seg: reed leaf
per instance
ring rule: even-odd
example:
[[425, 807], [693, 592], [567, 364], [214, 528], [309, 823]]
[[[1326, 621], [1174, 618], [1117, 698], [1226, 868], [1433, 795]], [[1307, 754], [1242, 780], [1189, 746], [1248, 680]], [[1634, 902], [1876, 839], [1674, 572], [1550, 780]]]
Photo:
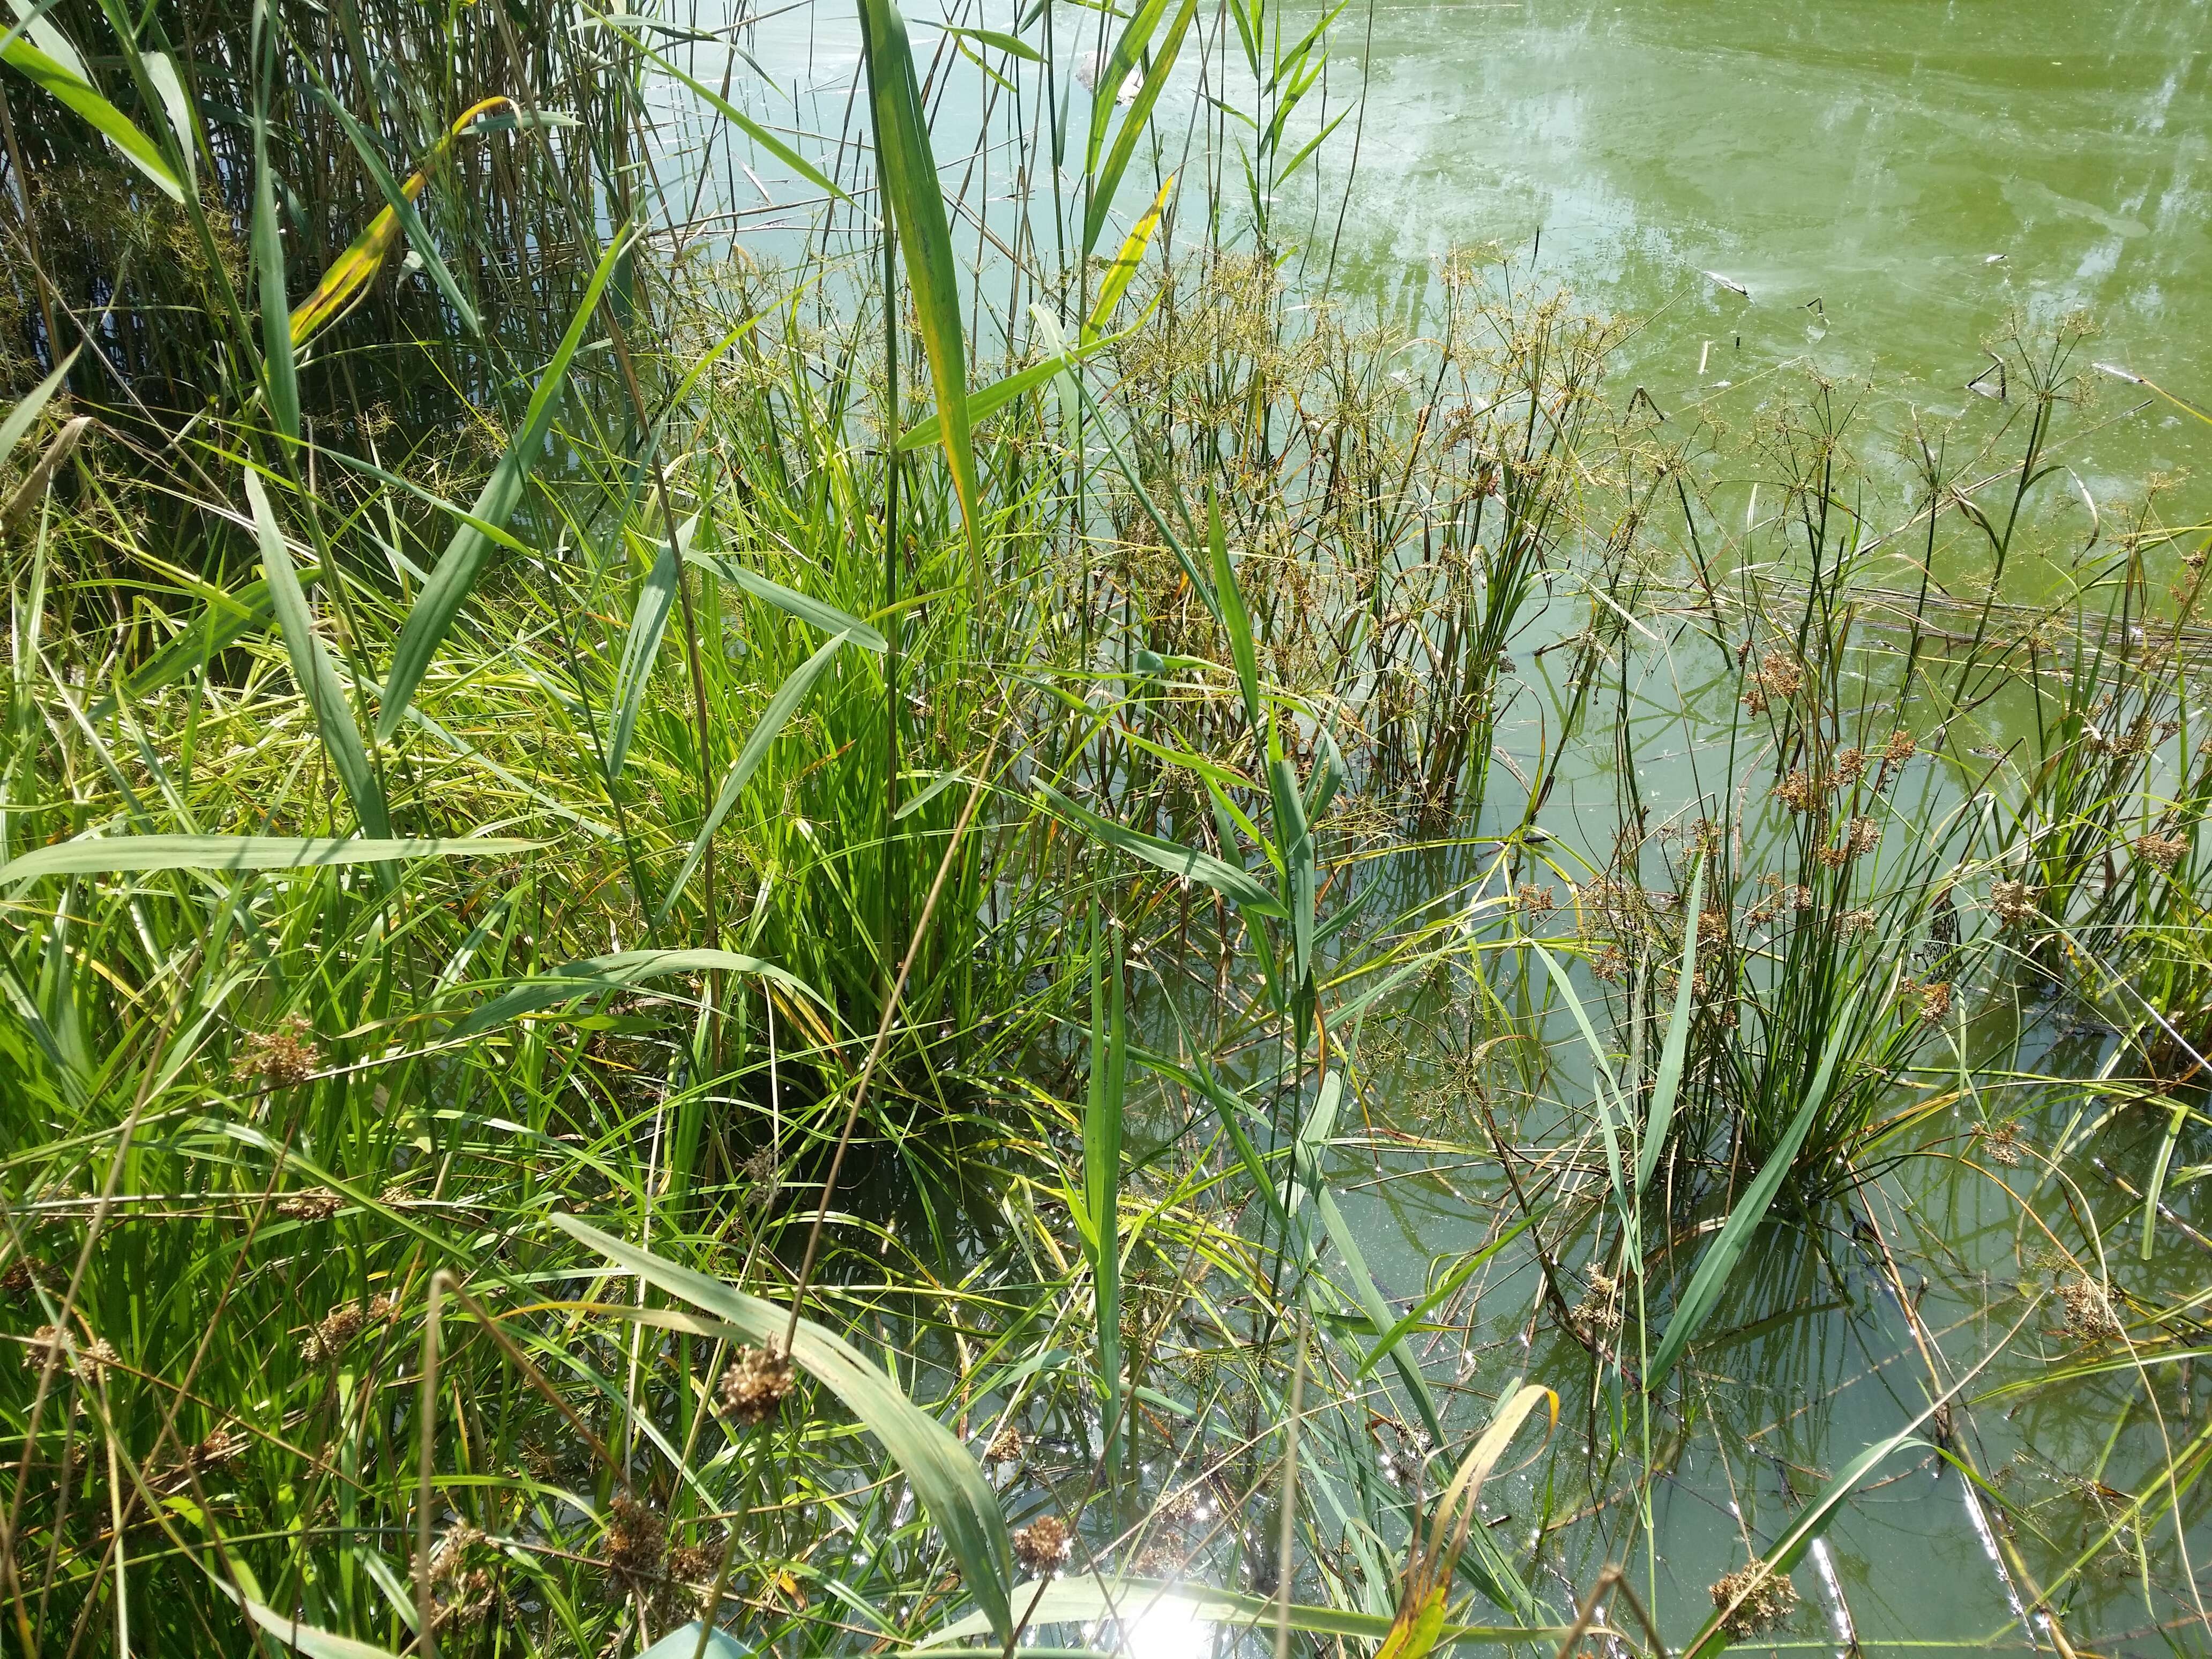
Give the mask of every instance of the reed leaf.
[[16, 38], [0, 49], [0, 58], [93, 126], [135, 167], [174, 203], [185, 201], [185, 188], [156, 145], [93, 85], [79, 68], [61, 61], [25, 39]]
[[54, 843], [22, 854], [0, 867], [0, 884], [46, 876], [149, 872], [175, 869], [226, 871], [296, 869], [439, 858], [514, 855], [544, 846], [536, 840], [490, 837], [402, 838], [241, 836], [156, 834], [153, 835], [89, 837]]
[[[1152, 112], [1171, 72], [1196, 13], [1197, 0], [1182, 0], [1146, 79], [1115, 135], [1112, 148], [1100, 165], [1094, 152], [1082, 252], [1086, 259], [1095, 247], [1109, 214], [1112, 203], [1140, 138], [1150, 127]], [[1093, 108], [1112, 106], [1112, 89], [1119, 82], [1101, 81], [1101, 89], [1105, 94]]]
[[726, 972], [753, 975], [778, 984], [796, 994], [821, 1004], [822, 999], [812, 988], [780, 967], [752, 956], [713, 948], [630, 950], [567, 963], [508, 987], [471, 1012], [454, 1028], [455, 1037], [471, 1036], [529, 1013], [570, 1003], [584, 996], [618, 991], [677, 975]]
[[82, 345], [70, 351], [50, 374], [28, 392], [0, 423], [0, 463], [4, 463], [17, 444], [30, 429], [55, 392], [61, 386], [82, 349]]
[[979, 603], [985, 582], [981, 497], [967, 404], [967, 365], [952, 244], [903, 17], [894, 0], [859, 0], [866, 37], [879, 180], [897, 235], [936, 398], [940, 437], [960, 504], [969, 554], [971, 593]]
[[665, 920], [703, 859], [707, 847], [785, 726], [804, 702], [813, 684], [840, 647], [851, 641], [851, 634], [841, 630], [788, 675], [769, 702], [720, 787], [717, 796], [691, 843], [684, 863], [654, 915], [656, 926]]
[[640, 591], [626, 635], [611, 711], [606, 766], [610, 780], [619, 779], [642, 706], [643, 697], [676, 604], [684, 555], [699, 520], [696, 514], [677, 527], [673, 539], [662, 544]]
[[1284, 917], [1287, 915], [1279, 898], [1249, 873], [1210, 854], [1123, 826], [1079, 805], [1041, 780], [1033, 787], [1054, 813], [1105, 843], [1183, 878], [1199, 882], [1222, 894], [1246, 915]]
[[687, 553], [688, 561], [710, 570], [749, 593], [825, 634], [848, 637], [852, 642], [878, 654], [887, 651], [889, 642], [884, 633], [858, 618], [827, 603], [784, 586], [740, 564], [735, 558]]
[[[289, 329], [295, 349], [345, 309], [373, 279], [404, 233], [416, 244], [435, 277], [444, 268], [412, 203], [427, 184], [428, 171], [461, 136], [476, 128], [492, 129], [496, 112], [513, 110], [512, 101], [501, 94], [484, 98], [463, 112], [433, 145], [422, 164], [396, 188], [365, 133], [353, 138], [386, 196], [388, 205], [374, 216], [361, 235], [331, 264], [314, 289], [290, 314]], [[455, 283], [447, 295], [474, 331], [479, 325]], [[331, 108], [346, 124], [349, 135], [357, 135], [349, 117], [332, 101]], [[447, 288], [449, 272], [439, 285]]]

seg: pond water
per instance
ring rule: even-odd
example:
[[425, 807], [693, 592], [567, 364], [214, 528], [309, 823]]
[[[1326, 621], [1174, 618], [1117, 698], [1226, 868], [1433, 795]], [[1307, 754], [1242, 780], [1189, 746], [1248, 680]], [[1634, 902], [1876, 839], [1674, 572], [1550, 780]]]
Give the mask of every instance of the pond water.
[[[1658, 319], [1638, 372], [1669, 412], [1724, 380], [1741, 393], [1796, 362], [1869, 386], [1898, 425], [1905, 406], [1956, 410], [1988, 363], [1980, 344], [2019, 306], [2043, 317], [2086, 307], [2106, 331], [2092, 352], [2203, 403], [2212, 386], [2212, 24], [2202, 0], [2021, 7], [1990, 0], [1830, 0], [1789, 6], [1738, 0], [1581, 3], [1577, 0], [1377, 0], [1368, 20], [1355, 5], [1337, 37], [1345, 66], [1366, 62], [1370, 89], [1347, 229], [1348, 252], [1377, 279], [1460, 244], [1492, 240], [1536, 252], [1535, 264], [1597, 307]], [[2084, 445], [2102, 477], [2115, 483], [2193, 462], [2199, 453], [2185, 417], [2159, 408]], [[1750, 290], [1747, 301], [1707, 272]]]

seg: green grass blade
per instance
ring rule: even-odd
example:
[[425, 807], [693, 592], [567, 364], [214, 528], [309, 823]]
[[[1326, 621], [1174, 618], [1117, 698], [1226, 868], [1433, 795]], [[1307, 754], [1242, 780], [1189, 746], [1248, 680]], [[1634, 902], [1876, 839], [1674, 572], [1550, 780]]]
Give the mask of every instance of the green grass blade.
[[46, 876], [148, 872], [176, 869], [228, 871], [295, 869], [434, 858], [513, 855], [544, 846], [540, 841], [505, 838], [402, 838], [234, 836], [194, 835], [146, 835], [82, 838], [31, 850], [0, 866], [0, 885]]
[[258, 287], [258, 303], [262, 332], [264, 384], [270, 414], [283, 436], [296, 441], [300, 435], [300, 405], [282, 237], [276, 202], [276, 179], [269, 152], [268, 102], [276, 70], [276, 45], [267, 37], [273, 26], [263, 5], [256, 5], [253, 39], [258, 64], [252, 126], [255, 170], [250, 241]]
[[[126, 703], [137, 703], [194, 673], [219, 653], [267, 623], [273, 612], [266, 580], [255, 580], [234, 591], [211, 590], [204, 610], [141, 666], [126, 676], [113, 694], [99, 701], [88, 710], [88, 718], [98, 722]], [[312, 572], [301, 577], [302, 586], [319, 577]]]
[[[410, 612], [394, 650], [376, 729], [379, 741], [389, 741], [404, 718], [405, 711], [431, 661], [491, 556], [494, 543], [475, 522], [465, 522], [456, 532]], [[501, 529], [521, 499], [531, 469], [550, 430], [568, 368], [629, 239], [626, 230], [611, 236], [566, 332], [538, 383], [521, 427], [477, 499], [470, 520]]]
[[1684, 937], [1676, 994], [1638, 1157], [1635, 1191], [1640, 1194], [1651, 1180], [1667, 1139], [1686, 1061], [1688, 1036], [1694, 1015], [1693, 984], [1705, 866], [1700, 859], [1684, 915]]
[[389, 823], [383, 789], [364, 746], [345, 687], [318, 633], [297, 574], [258, 474], [249, 467], [243, 475], [258, 537], [271, 609], [289, 655], [294, 677], [313, 712], [321, 739], [365, 832], [373, 838], [388, 837]]
[[1294, 769], [1282, 750], [1278, 732], [1271, 722], [1267, 730], [1267, 774], [1273, 805], [1273, 827], [1283, 864], [1285, 891], [1292, 926], [1294, 981], [1304, 985], [1311, 970], [1318, 876], [1315, 844], [1304, 813], [1303, 796]]
[[[1082, 345], [1054, 353], [1037, 363], [970, 394], [966, 404], [971, 430], [1010, 403], [1099, 351], [1127, 339], [1133, 329], [1107, 337], [1088, 340]], [[908, 428], [897, 439], [896, 447], [902, 452], [926, 447], [939, 441], [942, 425], [938, 416], [931, 414]]]
[[4, 462], [63, 383], [82, 350], [82, 346], [71, 350], [48, 375], [11, 410], [4, 422], [0, 422], [0, 462]]
[[0, 57], [96, 129], [108, 142], [172, 201], [180, 204], [185, 200], [185, 189], [155, 144], [79, 72], [23, 39], [9, 42]]
[[[836, 1395], [884, 1445], [905, 1474], [962, 1571], [988, 1631], [1002, 1644], [1012, 1642], [1014, 1626], [1011, 1543], [998, 1502], [974, 1458], [950, 1431], [910, 1401], [890, 1379], [848, 1344], [810, 1320], [799, 1320], [790, 1359]], [[781, 1342], [790, 1310], [649, 1255], [567, 1215], [556, 1214], [553, 1224], [602, 1255], [664, 1291], [726, 1322], [757, 1346]]]
[[1085, 162], [1085, 173], [1095, 176], [1118, 93], [1131, 70], [1137, 66], [1164, 12], [1168, 0], [1144, 0], [1118, 38], [1106, 64], [1092, 85], [1092, 100]]
[[1564, 968], [1540, 943], [1531, 939], [1530, 945], [1566, 1003], [1593, 1057], [1595, 1070], [1592, 1081], [1607, 1156], [1609, 1181], [1624, 1217], [1628, 1213], [1629, 1198], [1612, 1098], [1615, 1085], [1610, 1061]]
[[733, 557], [688, 554], [686, 558], [737, 586], [747, 592], [827, 635], [848, 636], [852, 642], [879, 655], [888, 649], [888, 640], [882, 632], [842, 610], [776, 582], [743, 566]]
[[1201, 883], [1220, 893], [1246, 914], [1283, 918], [1286, 914], [1279, 898], [1248, 872], [1203, 851], [1127, 828], [1082, 808], [1048, 784], [1040, 781], [1034, 787], [1053, 811], [1097, 839], [1181, 878]]
[[1648, 1393], [1660, 1385], [1713, 1308], [1780, 1189], [1814, 1121], [1823, 1107], [1844, 1048], [1850, 1040], [1858, 997], [1853, 996], [1836, 1024], [1805, 1099], [1777, 1147], [1730, 1213], [1722, 1231], [1700, 1259], [1690, 1283], [1675, 1306], [1658, 1351], [1652, 1356], [1644, 1385]]
[[619, 667], [610, 719], [607, 766], [610, 780], [619, 778], [642, 706], [643, 697], [674, 609], [684, 562], [683, 556], [698, 522], [696, 514], [678, 527], [673, 541], [663, 544], [639, 592]]
[[777, 736], [803, 702], [813, 684], [840, 647], [849, 642], [850, 634], [840, 631], [790, 673], [767, 706], [720, 787], [716, 798], [692, 842], [684, 863], [655, 914], [656, 925], [665, 921], [702, 860], [708, 844], [739, 797], [747, 781], [769, 751]]
[[639, 49], [660, 69], [679, 81], [754, 142], [805, 179], [837, 200], [850, 203], [850, 198], [836, 182], [763, 125], [750, 118], [711, 88], [690, 76], [664, 55], [641, 43]]
[[[1087, 259], [1103, 232], [1116, 192], [1173, 68], [1196, 13], [1196, 0], [1182, 0], [1147, 76], [1115, 135], [1115, 141], [1103, 164], [1094, 166], [1083, 245], [1083, 254]], [[1110, 107], [1116, 82], [1100, 82], [1101, 104]]]
[[717, 972], [744, 974], [771, 981], [818, 1004], [823, 1000], [807, 985], [782, 969], [755, 957], [718, 949], [636, 949], [564, 963], [514, 985], [480, 1005], [456, 1025], [455, 1036], [471, 1036], [524, 1015], [571, 1002], [584, 996], [620, 990], [672, 975]]
[[1103, 1459], [1108, 1470], [1114, 1469], [1121, 1373], [1119, 1208], [1127, 1047], [1124, 967], [1118, 937], [1109, 952], [1102, 940], [1095, 949], [1092, 971], [1089, 1083], [1084, 1121], [1084, 1176], [1088, 1238], [1095, 1285], [1095, 1333], [1107, 1428]]
[[953, 249], [903, 18], [894, 0], [859, 0], [866, 39], [879, 179], [896, 231], [936, 397], [941, 440], [961, 507], [970, 556], [972, 592], [979, 600], [985, 581], [980, 495], [967, 404], [967, 368]]

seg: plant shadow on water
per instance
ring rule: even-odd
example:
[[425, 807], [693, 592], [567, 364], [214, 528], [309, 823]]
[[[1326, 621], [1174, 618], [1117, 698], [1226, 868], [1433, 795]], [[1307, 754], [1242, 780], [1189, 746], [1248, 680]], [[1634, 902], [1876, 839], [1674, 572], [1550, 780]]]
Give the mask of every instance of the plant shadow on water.
[[1456, 252], [1382, 294], [1343, 284], [1322, 179], [1376, 113], [1322, 75], [1350, 16], [1179, 3], [908, 17], [887, 0], [729, 25], [623, 12], [115, 9], [70, 1], [10, 26], [0, 533], [11, 591], [0, 766], [0, 1618], [24, 1652], [609, 1653], [1218, 1654], [1792, 1650], [2191, 1652], [2204, 1640], [2208, 946], [2205, 523], [2174, 479], [2094, 492], [2074, 463], [2110, 424], [2202, 410], [2092, 351], [2081, 319], [2021, 316], [1955, 410], [1883, 428], [1878, 392], [1808, 374], [1736, 418], [1621, 381], [1649, 321], [1590, 315], [1522, 258]]

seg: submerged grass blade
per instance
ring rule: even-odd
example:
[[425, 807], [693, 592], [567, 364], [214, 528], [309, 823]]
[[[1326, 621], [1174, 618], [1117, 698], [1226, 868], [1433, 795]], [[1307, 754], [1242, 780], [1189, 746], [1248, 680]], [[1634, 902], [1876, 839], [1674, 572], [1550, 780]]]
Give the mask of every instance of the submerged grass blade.
[[[1812, 1125], [1824, 1106], [1844, 1049], [1850, 1040], [1858, 997], [1853, 996], [1837, 1021], [1802, 1105], [1779, 1142], [1728, 1218], [1721, 1231], [1699, 1260], [1688, 1286], [1678, 1300], [1659, 1348], [1650, 1360], [1644, 1384], [1647, 1392], [1658, 1389], [1713, 1308], [1788, 1176]], [[1694, 918], [1685, 924], [1694, 929]]]
[[1694, 980], [1705, 869], [1700, 858], [1684, 915], [1684, 936], [1676, 993], [1638, 1156], [1635, 1189], [1640, 1195], [1655, 1173], [1672, 1126], [1674, 1111], [1686, 1062], [1688, 1037], [1694, 1016]]

